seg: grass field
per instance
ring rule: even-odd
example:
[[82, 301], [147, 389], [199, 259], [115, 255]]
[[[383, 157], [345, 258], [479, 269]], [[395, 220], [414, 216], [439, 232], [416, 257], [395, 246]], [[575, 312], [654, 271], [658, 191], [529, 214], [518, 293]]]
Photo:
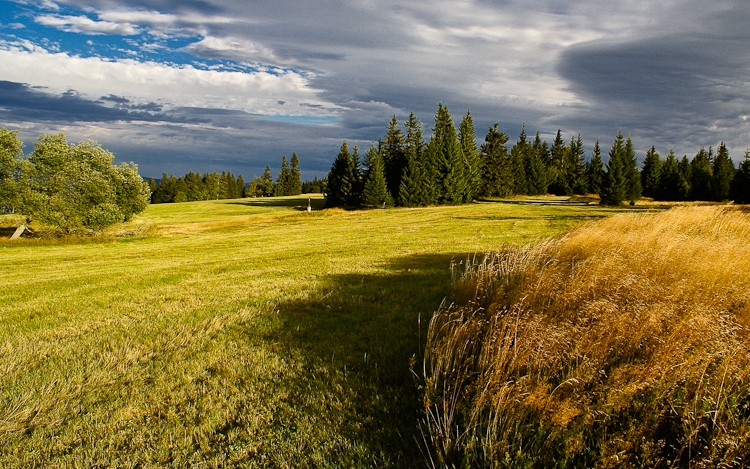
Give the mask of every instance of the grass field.
[[[127, 225], [93, 239], [0, 241], [0, 467], [418, 467], [425, 463], [419, 448], [420, 395], [409, 362], [420, 363], [428, 319], [451, 289], [451, 264], [506, 244], [527, 244], [613, 211], [597, 207], [563, 204], [557, 199], [520, 203], [487, 202], [463, 206], [365, 211], [319, 210], [306, 213], [307, 197], [156, 205]], [[12, 216], [0, 217], [0, 230], [11, 233]]]

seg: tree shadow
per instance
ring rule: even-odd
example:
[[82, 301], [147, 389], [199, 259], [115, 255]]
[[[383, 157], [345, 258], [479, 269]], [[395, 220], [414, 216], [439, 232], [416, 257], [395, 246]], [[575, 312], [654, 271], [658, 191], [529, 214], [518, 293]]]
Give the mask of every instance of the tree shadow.
[[376, 275], [351, 273], [318, 278], [315, 290], [306, 298], [279, 304], [278, 310], [283, 322], [282, 330], [271, 332], [271, 340], [301, 353], [317, 371], [315, 376], [328, 378], [325, 393], [337, 388], [350, 412], [351, 425], [343, 425], [338, 429], [349, 439], [367, 447], [370, 454], [383, 455], [384, 459], [375, 466], [410, 467], [423, 466], [425, 462], [419, 443], [422, 439], [418, 425], [421, 415], [421, 397], [416, 373], [420, 375], [424, 342], [430, 318], [450, 291], [452, 263], [460, 263], [468, 257], [467, 253], [421, 255], [393, 258], [384, 265], [383, 274]]
[[252, 198], [238, 199], [228, 203], [232, 205], [237, 205], [257, 207], [279, 207], [294, 208], [300, 211], [306, 211], [308, 206], [308, 200], [312, 210], [322, 210], [325, 206], [325, 199], [320, 198], [320, 194], [312, 194], [310, 195], [304, 194], [299, 196], [278, 197], [260, 198]]

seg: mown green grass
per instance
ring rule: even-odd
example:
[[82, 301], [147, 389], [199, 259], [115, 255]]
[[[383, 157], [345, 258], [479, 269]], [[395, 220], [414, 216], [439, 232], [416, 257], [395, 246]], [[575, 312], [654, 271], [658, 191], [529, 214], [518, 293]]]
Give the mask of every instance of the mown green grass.
[[[409, 363], [415, 357], [419, 363], [427, 321], [450, 290], [451, 264], [508, 243], [527, 244], [612, 211], [590, 206], [488, 202], [463, 206], [365, 211], [321, 210], [306, 213], [307, 197], [156, 205], [124, 227], [92, 239], [0, 241], [0, 467], [414, 467], [424, 464], [419, 447], [420, 396]], [[9, 226], [13, 218], [5, 216], [0, 223]], [[313, 199], [313, 207], [320, 208], [322, 199]]]

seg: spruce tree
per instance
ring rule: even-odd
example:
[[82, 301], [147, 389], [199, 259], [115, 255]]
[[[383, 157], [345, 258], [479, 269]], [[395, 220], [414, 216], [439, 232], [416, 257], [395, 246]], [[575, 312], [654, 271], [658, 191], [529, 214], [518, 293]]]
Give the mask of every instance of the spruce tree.
[[514, 190], [514, 194], [525, 195], [529, 193], [529, 186], [526, 174], [527, 154], [530, 150], [530, 147], [525, 130], [525, 125], [522, 125], [522, 129], [516, 142], [511, 149], [511, 157], [513, 174]]
[[488, 132], [485, 138], [485, 143], [481, 145], [482, 175], [481, 195], [488, 197], [504, 197], [512, 194], [514, 189], [513, 176], [513, 167], [507, 145], [510, 136], [498, 130], [499, 123], [495, 123], [493, 127], [489, 128]]
[[387, 188], [385, 176], [385, 168], [381, 157], [373, 144], [365, 155], [365, 165], [366, 167], [364, 187], [361, 201], [361, 205], [366, 208], [383, 208], [393, 206], [393, 201]]
[[353, 207], [359, 206], [361, 202], [361, 198], [364, 184], [363, 175], [359, 154], [358, 143], [355, 142], [355, 146], [351, 155], [350, 169], [351, 185], [351, 192], [347, 200], [347, 205]]
[[407, 132], [405, 143], [405, 158], [406, 164], [401, 180], [399, 191], [398, 204], [410, 207], [427, 205], [433, 202], [434, 178], [427, 151], [422, 136], [422, 126], [412, 111], [405, 125]]
[[289, 195], [291, 174], [291, 168], [287, 159], [285, 155], [282, 158], [280, 170], [277, 176], [274, 193], [275, 196], [284, 196]]
[[299, 168], [299, 157], [294, 152], [291, 159], [289, 178], [288, 183], [288, 195], [300, 195], [302, 187], [301, 174]]
[[571, 141], [569, 146], [568, 159], [567, 165], [569, 169], [568, 174], [569, 180], [569, 184], [574, 194], [584, 194], [587, 192], [586, 171], [585, 148], [579, 132], [575, 140], [571, 136]]
[[628, 135], [624, 149], [623, 157], [624, 169], [627, 182], [626, 199], [632, 202], [640, 199], [642, 194], [642, 188], [640, 175], [636, 153], [630, 135]]
[[527, 151], [525, 165], [527, 186], [529, 195], [542, 195], [546, 194], [550, 183], [550, 170], [546, 162], [549, 157], [549, 149], [546, 142], [542, 142], [539, 132], [537, 130], [534, 142]]
[[746, 148], [746, 151], [744, 155], [744, 160], [740, 163], [733, 179], [730, 194], [735, 203], [740, 204], [746, 204], [750, 203], [750, 149]]
[[619, 131], [609, 153], [609, 159], [607, 163], [607, 169], [600, 195], [602, 203], [606, 205], [619, 205], [627, 198], [629, 185], [626, 172], [624, 138]]
[[722, 201], [729, 199], [731, 186], [735, 171], [733, 163], [729, 156], [727, 148], [724, 142], [721, 142], [715, 158], [713, 162], [713, 173], [712, 184], [713, 200]]
[[241, 198], [245, 197], [246, 184], [244, 179], [242, 175], [240, 174], [237, 178], [237, 189], [236, 198]]
[[601, 155], [600, 145], [597, 139], [594, 146], [591, 159], [586, 166], [586, 176], [587, 192], [590, 194], [600, 194], [602, 190], [605, 176], [604, 164]]
[[670, 152], [662, 167], [660, 176], [659, 189], [657, 195], [657, 200], [670, 201], [681, 201], [686, 200], [688, 193], [688, 185], [679, 169], [679, 165], [674, 154], [674, 150], [670, 148]]
[[689, 200], [690, 188], [690, 182], [692, 177], [691, 172], [691, 167], [690, 162], [687, 157], [687, 155], [684, 155], [678, 164], [678, 168], [682, 176], [686, 183], [687, 187], [687, 192], [685, 200]]
[[387, 185], [390, 193], [395, 201], [398, 197], [398, 193], [405, 164], [404, 149], [404, 137], [402, 132], [398, 127], [398, 121], [394, 114], [387, 128], [387, 132], [380, 146], [379, 151], [383, 160]]
[[466, 180], [462, 154], [455, 127], [448, 108], [439, 103], [435, 118], [435, 126], [431, 140], [433, 156], [437, 165], [437, 178], [436, 185], [439, 191], [439, 202], [450, 204], [459, 204], [463, 202], [466, 191]]
[[568, 170], [567, 166], [569, 159], [568, 154], [569, 150], [566, 146], [560, 129], [558, 129], [550, 151], [550, 163], [548, 166], [551, 182], [548, 190], [553, 194], [558, 195], [568, 195], [573, 192], [568, 179]]
[[699, 152], [694, 156], [691, 162], [691, 169], [690, 190], [689, 199], [696, 200], [706, 201], [712, 199], [711, 181], [713, 177], [713, 173], [710, 160], [709, 155], [704, 148], [700, 148]]
[[641, 182], [644, 196], [654, 198], [658, 194], [659, 181], [661, 170], [663, 164], [659, 154], [656, 151], [653, 145], [650, 150], [646, 153], [641, 173]]
[[349, 150], [345, 139], [337, 156], [332, 165], [327, 177], [328, 181], [326, 195], [326, 207], [339, 207], [346, 206], [351, 199], [353, 186], [352, 182], [353, 178], [352, 157]]
[[271, 168], [267, 165], [264, 171], [263, 175], [260, 179], [260, 187], [259, 187], [262, 197], [269, 197], [273, 195], [274, 191], [274, 183], [271, 174]]
[[462, 119], [459, 126], [458, 138], [461, 148], [466, 184], [466, 188], [463, 199], [465, 203], [471, 202], [481, 191], [482, 171], [480, 153], [477, 147], [475, 130], [470, 110], [467, 110], [467, 114]]

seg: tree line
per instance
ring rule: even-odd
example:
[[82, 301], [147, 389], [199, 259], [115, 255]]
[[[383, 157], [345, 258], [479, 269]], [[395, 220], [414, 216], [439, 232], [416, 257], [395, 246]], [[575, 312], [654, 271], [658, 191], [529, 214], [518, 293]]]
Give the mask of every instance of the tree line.
[[31, 221], [35, 220], [66, 233], [91, 230], [98, 231], [109, 225], [128, 220], [145, 209], [149, 201], [149, 187], [139, 174], [137, 166], [133, 163], [113, 164], [114, 155], [92, 140], [85, 140], [75, 144], [69, 144], [64, 133], [43, 135], [38, 137], [33, 151], [26, 157], [23, 152], [23, 144], [16, 131], [0, 128], [0, 207], [9, 212], [24, 215], [25, 221], [20, 228], [19, 235]]
[[287, 160], [286, 156], [282, 157], [280, 169], [275, 180], [272, 176], [270, 166], [266, 166], [263, 176], [255, 176], [247, 185], [241, 173], [237, 178], [230, 172], [223, 172], [219, 174], [215, 172], [202, 174], [191, 172], [179, 177], [168, 175], [164, 173], [158, 182], [152, 178], [148, 181], [152, 192], [151, 203], [163, 203], [242, 198], [247, 197], [264, 197], [298, 195], [302, 193], [323, 193], [326, 188], [326, 178], [301, 181], [300, 163], [297, 154], [293, 152], [291, 160]]
[[618, 205], [626, 201], [634, 202], [644, 196], [666, 201], [701, 200], [750, 202], [750, 155], [746, 151], [744, 161], [735, 169], [724, 142], [720, 143], [717, 152], [701, 149], [691, 161], [685, 156], [678, 162], [672, 149], [665, 160], [651, 147], [640, 169], [631, 137], [618, 132], [609, 151], [606, 165], [597, 140], [588, 160], [580, 133], [566, 142], [559, 129], [551, 145], [536, 132], [533, 138], [528, 137], [523, 126], [516, 142], [511, 147], [508, 135], [498, 129], [498, 122], [489, 128], [483, 143], [477, 147], [473, 120], [469, 110], [456, 128], [446, 105], [438, 104], [430, 140], [425, 142], [421, 123], [412, 112], [401, 129], [395, 115], [391, 120], [382, 139], [370, 147], [362, 158], [357, 144], [351, 151], [347, 142], [343, 142], [328, 174], [326, 205], [330, 207], [362, 207], [417, 206], [467, 203], [480, 197], [504, 197], [514, 195], [575, 195], [598, 194], [603, 204]]

